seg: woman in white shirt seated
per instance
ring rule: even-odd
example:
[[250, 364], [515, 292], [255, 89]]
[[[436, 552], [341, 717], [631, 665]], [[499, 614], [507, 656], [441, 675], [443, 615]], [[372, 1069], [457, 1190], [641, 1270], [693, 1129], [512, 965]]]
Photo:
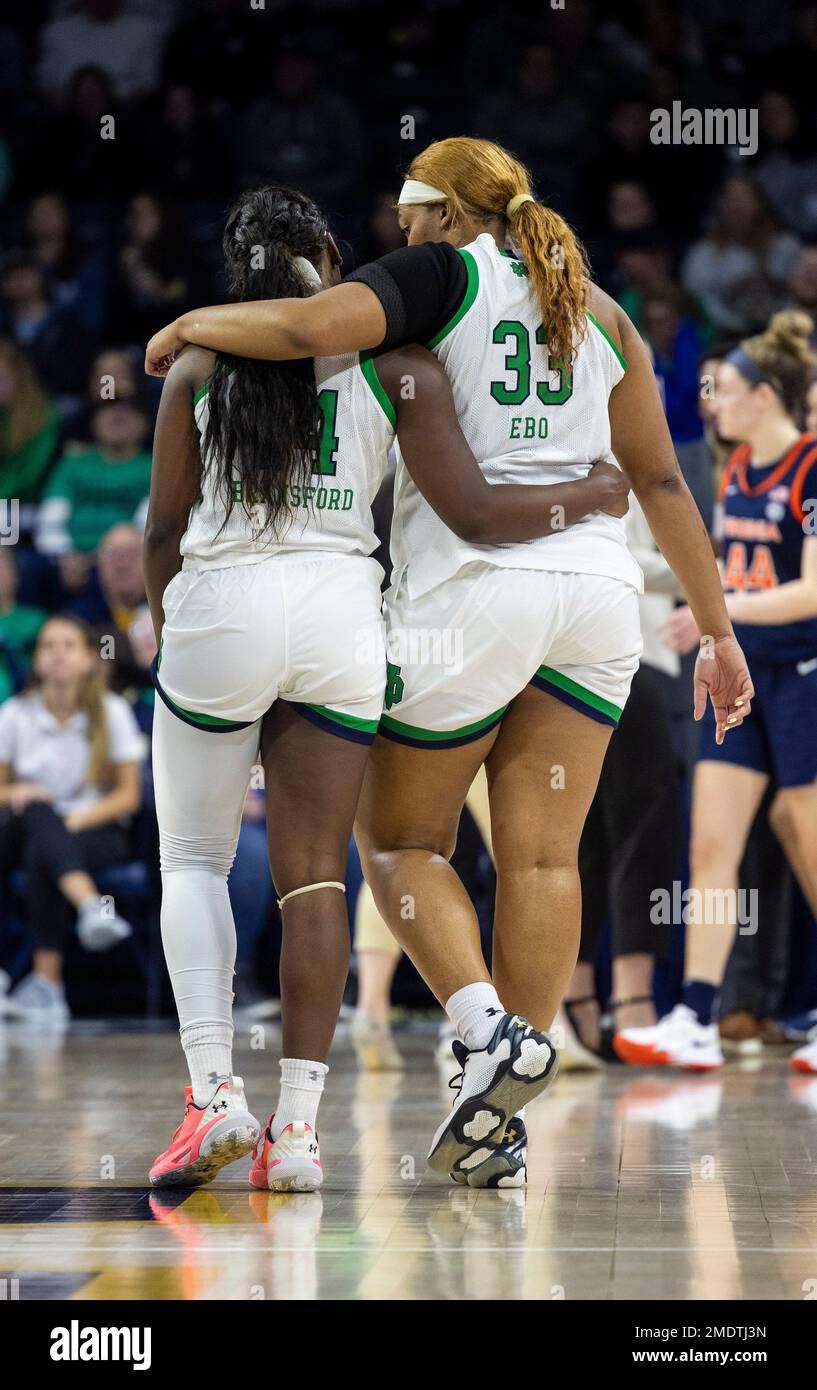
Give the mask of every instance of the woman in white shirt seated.
[[0, 706], [0, 875], [24, 868], [29, 921], [35, 939], [32, 971], [3, 1003], [5, 1014], [55, 1022], [69, 1018], [62, 981], [63, 945], [76, 915], [79, 940], [90, 950], [103, 950], [130, 935], [130, 926], [114, 911], [111, 899], [101, 898], [91, 874], [128, 860], [127, 819], [138, 810], [140, 799], [140, 764], [144, 756], [144, 739], [125, 700], [106, 691], [94, 632], [76, 617], [59, 615], [48, 620], [40, 630], [35, 651], [32, 687]]

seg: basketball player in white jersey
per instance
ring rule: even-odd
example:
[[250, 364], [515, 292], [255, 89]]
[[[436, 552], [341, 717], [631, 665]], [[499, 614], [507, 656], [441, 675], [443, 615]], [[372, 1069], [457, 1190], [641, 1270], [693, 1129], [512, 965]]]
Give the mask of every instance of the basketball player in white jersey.
[[[374, 361], [369, 354], [288, 365], [239, 361], [194, 348], [178, 358], [165, 385], [157, 427], [145, 556], [148, 591], [158, 641], [154, 760], [163, 885], [162, 934], [191, 1079], [183, 1122], [150, 1171], [153, 1185], [196, 1185], [255, 1146], [251, 1183], [280, 1190], [312, 1190], [322, 1182], [315, 1118], [348, 966], [349, 942], [343, 883], [345, 859], [367, 754], [381, 716], [386, 670], [380, 606], [381, 569], [370, 557], [376, 544], [370, 511], [397, 428], [406, 465], [440, 513], [461, 536], [491, 542], [542, 535], [558, 521], [566, 526], [599, 506], [623, 515], [627, 486], [619, 471], [603, 462], [556, 486], [491, 489], [459, 431], [447, 376], [429, 352], [413, 347]], [[284, 1053], [280, 1099], [263, 1132], [248, 1109], [242, 1083], [232, 1072], [232, 978], [236, 940], [226, 887], [251, 768], [258, 759], [259, 743], [265, 776], [272, 870], [284, 916], [281, 974]], [[306, 294], [336, 280], [339, 257], [319, 208], [291, 189], [267, 188], [243, 195], [227, 219], [223, 245], [232, 290], [238, 298]]]
[[[414, 661], [411, 640], [387, 688], [387, 718], [370, 759], [357, 827], [365, 868], [381, 912], [448, 1012], [457, 1032], [462, 1085], [452, 1110], [435, 1133], [429, 1156], [432, 1167], [475, 1185], [524, 1182], [524, 1146], [514, 1114], [554, 1074], [554, 1049], [525, 1035], [530, 1019], [539, 1033], [550, 1025], [576, 960], [580, 921], [578, 843], [608, 741], [626, 698], [640, 648], [637, 613], [638, 573], [627, 557], [622, 530], [586, 523], [539, 546], [476, 549], [440, 532], [405, 482], [394, 530], [427, 535], [421, 554], [411, 551], [388, 598], [389, 622], [441, 629], [459, 638], [462, 664]], [[400, 205], [409, 243], [309, 301], [210, 307], [184, 315], [150, 340], [145, 369], [160, 376], [189, 341], [268, 361], [424, 341], [446, 366], [461, 422], [486, 478], [543, 483], [590, 438], [610, 447], [634, 487], [657, 542], [679, 579], [705, 639], [695, 670], [695, 715], [700, 717], [710, 695], [720, 740], [750, 712], [751, 679], [730, 623], [708, 537], [677, 466], [648, 355], [626, 314], [591, 284], [582, 250], [567, 223], [533, 197], [526, 169], [491, 142], [459, 138], [434, 143], [413, 161]], [[480, 763], [486, 762], [498, 880], [492, 976], [483, 960], [474, 910], [448, 860], [465, 794]]]

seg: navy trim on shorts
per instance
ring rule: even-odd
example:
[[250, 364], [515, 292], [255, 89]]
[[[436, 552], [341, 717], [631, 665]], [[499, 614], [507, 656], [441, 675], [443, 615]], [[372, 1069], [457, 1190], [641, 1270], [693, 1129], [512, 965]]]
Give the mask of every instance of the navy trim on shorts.
[[531, 685], [599, 723], [615, 729], [618, 725], [618, 720], [586, 703], [582, 700], [534, 674], [529, 683]]
[[163, 689], [158, 678], [158, 652], [151, 663], [150, 672], [152, 681], [156, 691], [169, 711], [182, 722], [203, 732], [216, 734], [240, 731], [251, 727], [255, 720], [242, 722], [219, 720], [214, 724], [209, 716], [198, 716], [192, 711], [186, 711], [174, 703]]
[[371, 733], [341, 724], [319, 713], [312, 707], [304, 703], [284, 699], [279, 696], [279, 700], [306, 720], [324, 731], [344, 740], [368, 746], [372, 744], [376, 735], [376, 730]]
[[474, 732], [464, 735], [454, 735], [450, 738], [441, 737], [433, 739], [414, 737], [400, 733], [382, 723], [379, 730], [381, 736], [399, 744], [427, 751], [460, 747], [476, 741], [498, 726], [506, 712], [507, 706], [493, 720]]

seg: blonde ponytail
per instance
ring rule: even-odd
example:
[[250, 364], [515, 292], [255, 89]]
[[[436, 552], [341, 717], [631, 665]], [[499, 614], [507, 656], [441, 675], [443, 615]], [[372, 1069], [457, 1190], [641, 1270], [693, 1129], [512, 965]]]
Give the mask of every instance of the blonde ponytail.
[[743, 341], [740, 346], [742, 351], [760, 371], [777, 392], [787, 412], [799, 425], [802, 421], [806, 395], [813, 379], [817, 356], [811, 347], [811, 339], [815, 329], [814, 320], [802, 310], [783, 310], [773, 316], [764, 332]]
[[799, 360], [813, 364], [817, 359], [809, 346], [815, 327], [814, 321], [806, 311], [792, 309], [779, 312], [772, 317], [763, 335], [760, 335], [770, 351], [777, 351]]

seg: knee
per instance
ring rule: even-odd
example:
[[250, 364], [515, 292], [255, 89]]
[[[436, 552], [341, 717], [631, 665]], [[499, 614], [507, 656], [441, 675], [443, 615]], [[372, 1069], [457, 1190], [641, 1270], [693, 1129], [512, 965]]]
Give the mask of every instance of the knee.
[[456, 847], [458, 824], [451, 826], [413, 826], [409, 829], [392, 824], [365, 823], [358, 821], [355, 827], [355, 837], [365, 877], [371, 883], [370, 874], [381, 873], [405, 854], [415, 852], [438, 856], [449, 861]]
[[784, 793], [778, 792], [771, 804], [768, 814], [768, 823], [773, 833], [783, 847], [795, 838], [795, 824], [790, 805]]
[[34, 844], [45, 842], [47, 836], [52, 835], [56, 825], [62, 826], [63, 822], [49, 803], [41, 801], [32, 801], [27, 804], [21, 813], [21, 820], [27, 841]]
[[578, 874], [578, 840], [569, 844], [544, 844], [526, 845], [522, 843], [494, 847], [497, 877], [507, 880], [512, 877], [522, 878], [535, 875], [565, 875]]
[[231, 869], [235, 855], [235, 840], [217, 837], [183, 836], [161, 832], [160, 837], [160, 866], [162, 873], [196, 870], [210, 873], [226, 881]]
[[690, 842], [690, 868], [693, 875], [708, 871], [714, 866], [731, 873], [736, 873], [742, 853], [742, 847], [734, 843], [734, 839], [715, 824], [701, 824], [693, 827]]
[[817, 813], [811, 796], [802, 804], [796, 795], [779, 792], [773, 802], [769, 814], [769, 823], [776, 837], [785, 851], [796, 851], [813, 872], [817, 863]]
[[51, 855], [51, 848], [55, 842], [55, 837], [61, 831], [65, 834], [62, 821], [50, 806], [41, 802], [34, 802], [25, 807], [21, 814], [23, 830], [22, 853], [23, 865], [27, 872], [47, 873]]

